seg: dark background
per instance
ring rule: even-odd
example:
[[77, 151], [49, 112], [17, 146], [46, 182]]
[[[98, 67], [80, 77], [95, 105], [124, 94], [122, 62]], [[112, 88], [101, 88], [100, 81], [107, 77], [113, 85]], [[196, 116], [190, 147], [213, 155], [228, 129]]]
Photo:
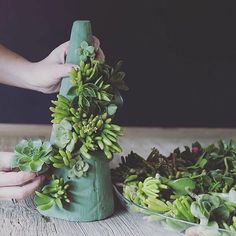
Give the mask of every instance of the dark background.
[[[118, 120], [122, 125], [177, 126], [236, 127], [236, 94], [235, 90], [236, 80], [236, 1], [171, 1], [143, 0], [137, 1], [67, 0], [20, 0], [0, 0], [0, 42], [6, 46], [33, 61], [41, 60], [49, 54], [58, 45], [69, 39], [72, 22], [77, 19], [91, 19], [94, 34], [100, 38], [108, 63], [111, 64], [122, 58], [125, 62], [124, 69], [127, 73], [127, 82], [130, 88], [129, 92], [124, 94], [125, 104], [124, 109], [118, 113]], [[54, 96], [0, 85], [0, 123], [49, 123], [50, 115], [48, 108]]]

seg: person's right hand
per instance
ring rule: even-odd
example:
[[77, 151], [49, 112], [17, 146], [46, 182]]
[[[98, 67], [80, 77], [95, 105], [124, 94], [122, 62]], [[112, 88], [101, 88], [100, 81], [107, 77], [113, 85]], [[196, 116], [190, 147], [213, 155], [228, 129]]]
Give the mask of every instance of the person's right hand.
[[[29, 64], [29, 68], [26, 72], [25, 77], [29, 88], [40, 92], [47, 93], [54, 93], [58, 92], [60, 88], [60, 84], [62, 77], [68, 76], [68, 72], [69, 73], [73, 67], [77, 69], [78, 65], [68, 64], [65, 61], [69, 45], [69, 41], [62, 44], [51, 52], [48, 57], [38, 62], [32, 63]], [[103, 60], [105, 59], [105, 55], [100, 47], [100, 43], [99, 39], [93, 36], [93, 45], [96, 51], [96, 59]]]
[[21, 200], [27, 197], [33, 193], [37, 190], [37, 188], [41, 185], [45, 178], [42, 174], [42, 176], [37, 176], [36, 173], [19, 171], [12, 171], [11, 166], [12, 159], [13, 153], [11, 152], [0, 152], [0, 200], [13, 200], [11, 199]]

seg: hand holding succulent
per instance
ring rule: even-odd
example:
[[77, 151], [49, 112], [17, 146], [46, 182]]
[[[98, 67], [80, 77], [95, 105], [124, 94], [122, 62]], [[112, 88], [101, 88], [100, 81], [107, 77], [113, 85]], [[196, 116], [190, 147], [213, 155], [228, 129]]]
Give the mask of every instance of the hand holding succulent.
[[45, 178], [43, 175], [37, 176], [37, 174], [32, 172], [17, 171], [16, 169], [12, 169], [12, 158], [14, 154], [15, 153], [9, 152], [0, 152], [0, 200], [8, 200], [15, 199], [20, 200], [25, 198], [35, 192], [43, 182]]
[[[52, 116], [54, 125], [51, 140], [53, 147], [47, 142], [38, 141], [27, 141], [23, 140], [20, 144], [16, 146], [16, 156], [15, 163], [21, 170], [38, 172], [43, 170], [50, 165], [51, 168], [62, 169], [67, 172], [68, 178], [79, 178], [86, 175], [90, 167], [85, 158], [91, 158], [93, 152], [98, 151], [103, 152], [108, 159], [112, 159], [113, 153], [121, 152], [121, 148], [117, 142], [122, 133], [121, 127], [112, 123], [112, 119], [116, 112], [118, 107], [122, 105], [123, 101], [118, 90], [121, 89], [126, 90], [127, 88], [124, 83], [124, 73], [120, 71], [121, 62], [114, 68], [110, 67], [103, 61], [95, 59], [95, 48], [91, 46], [86, 42], [82, 42], [78, 52], [81, 60], [79, 69], [73, 68], [70, 73], [71, 81], [71, 87], [67, 93], [62, 95], [57, 95], [57, 100], [51, 102], [55, 105], [49, 109], [53, 112]], [[63, 178], [53, 176], [51, 181], [48, 185], [44, 186], [41, 192], [36, 192], [35, 202], [38, 209], [42, 211], [50, 208], [55, 204], [61, 209], [65, 203], [69, 203], [68, 190], [69, 186]]]

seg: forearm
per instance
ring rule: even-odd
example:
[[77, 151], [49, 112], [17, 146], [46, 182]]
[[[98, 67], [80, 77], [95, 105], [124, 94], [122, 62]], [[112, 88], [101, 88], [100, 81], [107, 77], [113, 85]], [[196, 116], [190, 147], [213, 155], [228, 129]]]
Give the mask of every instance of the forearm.
[[11, 51], [4, 47], [4, 46], [0, 45], [0, 83], [23, 88], [30, 88], [29, 79], [30, 81], [29, 74], [30, 70], [32, 69], [31, 66], [32, 63], [27, 60], [19, 55]]
[[[45, 93], [54, 93], [59, 91], [61, 78], [67, 76], [73, 67], [77, 67], [77, 65], [69, 64], [65, 63], [65, 59], [67, 51], [68, 46], [68, 42], [65, 42], [51, 52], [48, 57], [40, 61], [36, 62], [31, 62], [27, 60], [19, 55], [9, 50], [0, 44], [0, 83], [23, 88], [34, 90]], [[94, 37], [93, 40], [94, 47], [97, 49], [97, 58], [104, 61], [104, 55], [100, 47], [99, 48], [100, 43], [98, 39]]]

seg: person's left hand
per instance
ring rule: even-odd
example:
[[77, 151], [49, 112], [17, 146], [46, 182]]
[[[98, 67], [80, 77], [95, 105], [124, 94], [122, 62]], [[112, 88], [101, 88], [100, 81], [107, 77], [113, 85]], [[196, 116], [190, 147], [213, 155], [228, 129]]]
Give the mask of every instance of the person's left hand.
[[[45, 93], [54, 93], [59, 91], [61, 78], [67, 76], [70, 71], [73, 67], [78, 67], [77, 65], [69, 64], [65, 64], [65, 60], [67, 53], [69, 42], [65, 42], [51, 52], [48, 57], [41, 61], [35, 63], [31, 63], [30, 68], [30, 78], [27, 79], [30, 84], [31, 89]], [[100, 43], [99, 39], [93, 36], [93, 45], [96, 51], [96, 57], [99, 59], [104, 60], [105, 58], [103, 51], [100, 47]]]
[[32, 172], [28, 172], [18, 171], [12, 170], [11, 166], [13, 153], [9, 152], [0, 152], [0, 200], [9, 200], [13, 199], [20, 200], [24, 199], [34, 193], [42, 184], [45, 179], [44, 175], [37, 176], [37, 174]]

